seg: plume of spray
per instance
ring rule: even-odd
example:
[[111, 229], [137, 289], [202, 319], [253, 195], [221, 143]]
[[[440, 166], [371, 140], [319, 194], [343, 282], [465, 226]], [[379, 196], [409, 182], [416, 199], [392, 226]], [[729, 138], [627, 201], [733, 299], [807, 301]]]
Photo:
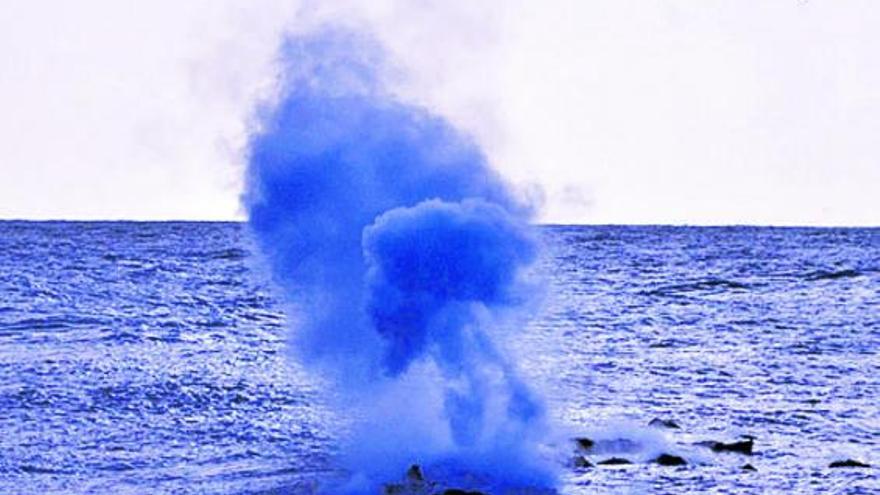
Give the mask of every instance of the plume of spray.
[[355, 477], [348, 490], [375, 493], [376, 484], [398, 477], [410, 463], [419, 463], [453, 483], [474, 474], [490, 479], [500, 494], [509, 486], [552, 486], [555, 475], [536, 450], [546, 425], [542, 403], [526, 388], [496, 340], [510, 325], [499, 324], [522, 308], [534, 288], [526, 275], [538, 252], [529, 224], [532, 209], [514, 196], [472, 140], [423, 108], [399, 102], [383, 85], [384, 60], [381, 48], [368, 37], [345, 30], [327, 29], [288, 39], [282, 47], [281, 89], [276, 102], [260, 114], [260, 129], [251, 137], [244, 200], [253, 233], [285, 296], [292, 325], [291, 350], [297, 359], [315, 372], [333, 379], [340, 407], [358, 417], [340, 456]]

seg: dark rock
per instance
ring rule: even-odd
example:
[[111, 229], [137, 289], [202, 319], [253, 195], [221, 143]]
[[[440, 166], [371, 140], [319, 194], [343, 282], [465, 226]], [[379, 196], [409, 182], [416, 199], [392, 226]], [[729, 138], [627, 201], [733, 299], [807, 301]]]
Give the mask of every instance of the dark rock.
[[402, 483], [393, 483], [385, 484], [383, 490], [383, 495], [405, 495], [426, 494], [426, 490], [430, 490], [436, 484], [427, 482], [420, 466], [416, 464], [412, 464], [408, 469]]
[[582, 438], [576, 438], [575, 440], [579, 448], [586, 451], [590, 450], [595, 444], [594, 440], [584, 437]]
[[469, 491], [458, 489], [453, 488], [444, 490], [441, 495], [485, 495], [484, 493], [477, 491]]
[[697, 445], [708, 447], [715, 452], [720, 452], [737, 453], [745, 455], [752, 455], [753, 453], [754, 437], [748, 436], [743, 436], [744, 440], [728, 443], [713, 441], [709, 441], [699, 442]]
[[835, 461], [829, 464], [829, 468], [867, 468], [871, 467], [870, 465], [853, 459], [843, 460]]
[[680, 429], [680, 427], [674, 420], [655, 418], [648, 423], [648, 426], [657, 428]]
[[740, 468], [744, 471], [757, 471], [757, 470], [753, 465], [749, 464], [745, 464]]
[[632, 464], [632, 462], [624, 458], [612, 457], [598, 462], [597, 461], [597, 465], [628, 465]]
[[415, 483], [423, 483], [425, 480], [423, 473], [419, 465], [413, 463], [407, 471], [406, 475], [406, 479], [410, 482]]
[[593, 467], [593, 464], [589, 460], [582, 456], [575, 456], [572, 460], [572, 464], [574, 468], [580, 469], [584, 469]]
[[687, 465], [687, 461], [683, 458], [679, 456], [664, 453], [653, 460], [658, 464], [664, 466], [680, 466]]
[[752, 455], [753, 451], [754, 439], [746, 439], [746, 440], [729, 443], [716, 442], [716, 444], [712, 446], [712, 450], [716, 452], [727, 452], [738, 453], [746, 455]]

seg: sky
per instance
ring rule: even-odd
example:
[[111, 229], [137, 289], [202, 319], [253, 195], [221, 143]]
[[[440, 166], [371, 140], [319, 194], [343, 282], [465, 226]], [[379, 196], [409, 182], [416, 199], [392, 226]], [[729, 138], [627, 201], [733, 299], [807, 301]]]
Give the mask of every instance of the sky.
[[549, 223], [726, 224], [880, 226], [880, 58], [880, 2], [847, 0], [604, 0], [493, 1], [439, 0], [242, 1], [224, 0], [151, 1], [89, 0], [74, 2], [7, 0], [0, 12], [0, 219], [244, 219], [240, 196], [248, 133], [253, 129], [253, 109], [271, 99], [277, 77], [276, 50], [285, 33], [306, 31], [330, 22], [371, 33], [387, 48], [395, 69], [388, 79], [400, 99], [426, 107], [473, 135], [495, 168], [523, 194], [541, 201], [540, 221]]

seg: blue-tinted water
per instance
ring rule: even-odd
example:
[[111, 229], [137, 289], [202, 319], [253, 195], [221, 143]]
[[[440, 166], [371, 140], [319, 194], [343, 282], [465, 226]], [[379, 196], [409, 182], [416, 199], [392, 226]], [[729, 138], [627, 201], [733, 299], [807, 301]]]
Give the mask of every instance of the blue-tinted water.
[[[533, 384], [545, 396], [558, 422], [585, 429], [631, 431], [620, 422], [642, 425], [653, 417], [674, 418], [683, 429], [664, 433], [668, 449], [686, 456], [692, 465], [679, 469], [648, 464], [568, 472], [562, 493], [880, 493], [880, 468], [829, 470], [829, 461], [851, 457], [880, 464], [880, 229], [673, 228], [669, 227], [548, 227], [541, 230], [547, 248], [543, 265], [549, 281], [544, 309], [510, 347]], [[315, 481], [335, 472], [332, 456], [339, 417], [322, 403], [322, 386], [285, 356], [285, 319], [240, 223], [2, 223], [0, 234], [0, 493], [309, 493]], [[714, 453], [691, 444], [706, 439], [731, 440], [741, 433], [757, 436], [754, 457]], [[758, 472], [740, 470], [749, 461]]]

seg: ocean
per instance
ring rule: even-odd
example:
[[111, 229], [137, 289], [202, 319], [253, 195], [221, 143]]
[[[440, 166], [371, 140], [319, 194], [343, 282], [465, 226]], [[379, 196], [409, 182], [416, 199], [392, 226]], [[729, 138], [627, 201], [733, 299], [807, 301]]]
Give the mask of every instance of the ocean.
[[[624, 452], [635, 464], [563, 470], [559, 493], [575, 495], [593, 493], [880, 493], [880, 229], [608, 226], [542, 226], [542, 304], [523, 329], [504, 345], [557, 424], [593, 435], [620, 435], [687, 458], [687, 466], [673, 467], [638, 461], [639, 452]], [[15, 222], [0, 223], [0, 493], [230, 494], [311, 493], [321, 480], [341, 475], [334, 460], [344, 416], [328, 405], [324, 384], [289, 357], [284, 309], [243, 223]], [[696, 444], [709, 440], [731, 442], [743, 435], [754, 436], [754, 454], [718, 453]], [[831, 469], [829, 462], [857, 459], [874, 467]], [[679, 429], [649, 428], [646, 423], [656, 418], [675, 421]], [[587, 454], [593, 464], [607, 454]]]

